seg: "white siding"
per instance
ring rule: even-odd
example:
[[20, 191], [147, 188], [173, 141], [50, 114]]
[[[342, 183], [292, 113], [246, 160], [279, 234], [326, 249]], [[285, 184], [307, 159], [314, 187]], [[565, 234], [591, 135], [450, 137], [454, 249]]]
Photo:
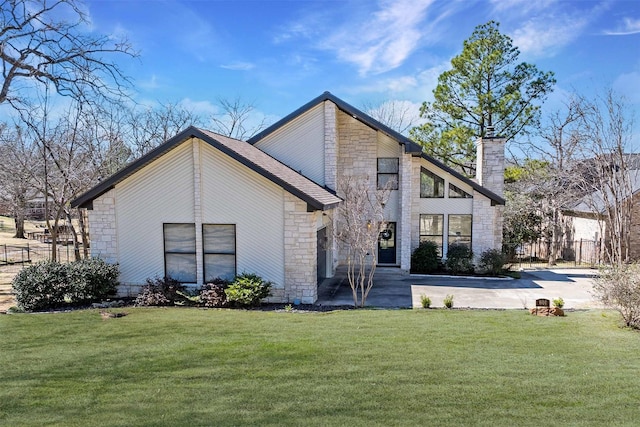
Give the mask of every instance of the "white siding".
[[191, 143], [181, 145], [153, 162], [116, 186], [116, 214], [117, 220], [118, 258], [121, 274], [120, 279], [123, 284], [144, 283], [146, 278], [164, 275], [164, 265], [163, 222], [194, 223], [194, 204], [192, 149]]
[[386, 135], [378, 131], [377, 136], [377, 157], [399, 157], [402, 151], [401, 145], [397, 141], [392, 139]]
[[284, 190], [226, 155], [203, 143], [201, 152], [202, 170], [202, 223], [223, 224], [236, 224], [236, 261], [238, 274], [245, 272], [258, 274], [267, 280], [274, 282], [276, 288], [284, 285], [284, 241], [283, 237], [284, 215]]
[[325, 186], [324, 149], [324, 105], [320, 104], [256, 143], [256, 147], [269, 154], [319, 184]]

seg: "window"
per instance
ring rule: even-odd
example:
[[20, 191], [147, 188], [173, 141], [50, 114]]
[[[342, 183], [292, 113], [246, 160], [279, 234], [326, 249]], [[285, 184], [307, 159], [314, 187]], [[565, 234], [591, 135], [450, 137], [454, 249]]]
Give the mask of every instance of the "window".
[[423, 168], [421, 170], [421, 177], [420, 198], [444, 198], [444, 179], [427, 170]]
[[204, 274], [205, 283], [213, 279], [220, 278], [231, 280], [236, 276], [236, 250], [235, 225], [231, 224], [203, 224], [202, 228], [203, 238]]
[[196, 283], [196, 254], [195, 231], [195, 224], [163, 224], [165, 262], [165, 276], [170, 277], [184, 283]]
[[419, 227], [420, 233], [420, 242], [427, 241], [431, 241], [437, 244], [439, 248], [439, 253], [442, 254], [443, 238], [443, 215], [439, 214], [421, 214]]
[[472, 195], [468, 193], [456, 186], [450, 183], [449, 186], [449, 198], [472, 198]]
[[377, 189], [386, 189], [397, 190], [398, 186], [399, 158], [377, 158]]
[[463, 244], [471, 248], [472, 232], [472, 215], [448, 215], [448, 245], [457, 244]]

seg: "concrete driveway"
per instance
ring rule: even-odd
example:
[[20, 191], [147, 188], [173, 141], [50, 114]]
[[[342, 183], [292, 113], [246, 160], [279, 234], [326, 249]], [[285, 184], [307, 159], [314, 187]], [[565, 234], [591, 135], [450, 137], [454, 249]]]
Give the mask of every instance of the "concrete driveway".
[[[443, 299], [448, 295], [454, 295], [454, 307], [463, 308], [520, 309], [535, 307], [535, 299], [542, 298], [552, 299], [562, 297], [565, 302], [564, 309], [581, 309], [602, 307], [591, 294], [593, 277], [597, 274], [597, 270], [589, 269], [568, 269], [528, 270], [521, 272], [521, 279], [494, 278], [476, 278], [427, 275], [410, 275], [393, 268], [377, 268], [373, 287], [367, 299], [367, 307], [402, 308], [421, 307], [420, 296], [425, 295], [431, 297], [432, 307], [443, 307]], [[319, 297], [316, 304], [330, 306], [354, 305], [350, 287], [346, 278], [346, 269], [340, 268], [334, 278], [325, 280], [319, 288]]]

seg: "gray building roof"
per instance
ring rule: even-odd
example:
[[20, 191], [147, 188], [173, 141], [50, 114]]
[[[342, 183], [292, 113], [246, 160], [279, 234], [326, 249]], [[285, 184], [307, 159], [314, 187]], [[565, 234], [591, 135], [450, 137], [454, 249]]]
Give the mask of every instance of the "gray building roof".
[[71, 207], [85, 207], [90, 208], [93, 200], [116, 186], [119, 182], [132, 175], [153, 161], [192, 137], [198, 138], [261, 175], [307, 203], [311, 210], [326, 210], [337, 206], [342, 200], [332, 192], [320, 186], [262, 151], [245, 142], [191, 126], [182, 132], [130, 164], [118, 172], [75, 199], [71, 201]]

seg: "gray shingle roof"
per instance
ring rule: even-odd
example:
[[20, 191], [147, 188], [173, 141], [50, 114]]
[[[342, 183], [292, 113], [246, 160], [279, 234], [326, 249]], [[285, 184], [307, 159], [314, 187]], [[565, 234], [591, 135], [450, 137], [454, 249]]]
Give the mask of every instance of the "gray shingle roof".
[[192, 126], [132, 163], [77, 198], [71, 202], [71, 207], [89, 207], [94, 199], [113, 188], [120, 182], [156, 159], [190, 138], [195, 137], [200, 139], [261, 175], [307, 203], [312, 209], [323, 210], [332, 209], [342, 200], [330, 191], [322, 187], [260, 150], [248, 143], [194, 127]]

